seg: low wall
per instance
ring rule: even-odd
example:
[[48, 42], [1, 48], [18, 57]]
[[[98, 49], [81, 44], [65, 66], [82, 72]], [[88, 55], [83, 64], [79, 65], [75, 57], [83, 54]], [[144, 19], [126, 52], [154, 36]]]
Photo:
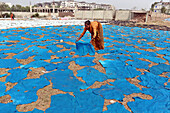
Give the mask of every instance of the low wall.
[[110, 10], [106, 11], [102, 10], [98, 11], [99, 10], [95, 11], [97, 10], [91, 10], [89, 11], [75, 11], [75, 19], [82, 19], [97, 20], [113, 20], [115, 15], [115, 10]]
[[118, 20], [123, 21], [127, 21], [131, 19], [131, 11], [116, 11], [116, 16], [115, 21], [120, 21]]

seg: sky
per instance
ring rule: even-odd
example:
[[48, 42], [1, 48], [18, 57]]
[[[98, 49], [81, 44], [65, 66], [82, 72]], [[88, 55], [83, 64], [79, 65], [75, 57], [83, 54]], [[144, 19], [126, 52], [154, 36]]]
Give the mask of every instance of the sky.
[[[90, 3], [92, 2], [99, 3], [110, 4], [114, 6], [115, 6], [116, 9], [140, 9], [138, 10], [143, 9], [150, 9], [152, 3], [161, 1], [159, 0], [74, 0], [77, 1], [85, 1]], [[2, 2], [6, 2], [10, 3], [9, 2], [15, 5], [18, 4], [24, 6], [29, 6], [29, 5], [31, 1], [32, 6], [33, 5], [40, 2], [40, 3], [47, 2], [52, 2], [53, 0], [4, 0], [0, 0]], [[162, 0], [165, 2], [170, 2], [170, 0]], [[55, 0], [53, 1], [61, 1], [59, 0]]]

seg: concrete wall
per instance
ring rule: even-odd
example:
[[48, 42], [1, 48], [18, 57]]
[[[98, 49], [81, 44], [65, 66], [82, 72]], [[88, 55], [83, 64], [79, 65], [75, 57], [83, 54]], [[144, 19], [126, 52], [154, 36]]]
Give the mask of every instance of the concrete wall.
[[89, 17], [93, 18], [93, 12], [91, 11], [82, 11], [83, 19], [86, 19], [84, 20], [89, 19], [91, 19]]
[[89, 11], [75, 11], [75, 18], [78, 19], [82, 19], [97, 20], [113, 20], [113, 18], [115, 14], [115, 10], [110, 10], [106, 11], [102, 10], [98, 11], [99, 10], [95, 11], [97, 10], [91, 10]]
[[123, 21], [127, 21], [131, 19], [131, 11], [116, 11], [116, 16], [115, 20], [118, 21], [118, 20]]
[[[105, 20], [104, 19], [104, 11], [93, 11], [93, 16], [94, 14], [93, 19]], [[113, 19], [113, 16], [111, 16], [110, 19]]]
[[83, 11], [75, 11], [75, 18], [78, 19], [83, 19]]
[[[15, 16], [15, 17], [20, 18], [26, 17], [30, 17], [35, 14], [37, 13], [35, 12], [32, 13], [28, 12], [12, 12]], [[38, 13], [40, 17], [41, 16], [50, 16], [51, 15], [58, 16], [58, 13], [53, 13], [55, 14], [51, 13]], [[2, 14], [7, 13], [9, 14], [11, 12], [6, 11], [5, 11], [3, 12], [2, 13]]]
[[152, 12], [151, 14], [150, 21], [161, 21], [167, 18], [170, 18], [170, 15], [165, 14], [161, 13]]

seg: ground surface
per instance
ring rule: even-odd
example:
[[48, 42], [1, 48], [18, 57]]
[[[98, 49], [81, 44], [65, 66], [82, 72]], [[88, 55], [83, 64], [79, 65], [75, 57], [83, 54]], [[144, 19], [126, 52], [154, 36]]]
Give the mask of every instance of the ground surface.
[[[1, 30], [0, 39], [0, 87], [0, 111], [3, 113], [24, 112], [33, 113], [59, 113], [102, 113], [109, 113], [142, 112], [146, 113], [157, 112], [170, 112], [170, 64], [169, 66], [170, 58], [170, 36], [168, 31], [162, 31], [132, 27], [124, 27], [109, 25], [103, 25], [105, 41], [105, 50], [96, 51], [94, 55], [85, 54], [91, 49], [85, 49], [81, 52], [76, 50], [76, 46], [75, 41], [77, 36], [79, 36], [83, 29], [83, 26], [74, 26], [46, 27], [9, 29]], [[88, 32], [81, 40], [82, 43], [90, 41], [90, 34]]]

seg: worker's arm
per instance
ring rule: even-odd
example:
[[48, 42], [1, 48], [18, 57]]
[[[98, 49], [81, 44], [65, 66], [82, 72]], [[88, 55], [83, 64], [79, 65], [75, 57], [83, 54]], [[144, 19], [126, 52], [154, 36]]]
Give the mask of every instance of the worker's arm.
[[94, 22], [92, 26], [93, 28], [93, 34], [94, 32], [92, 39], [92, 40], [95, 39], [95, 38], [97, 34], [98, 23], [99, 24], [98, 22]]
[[95, 39], [97, 32], [97, 27], [94, 27], [93, 30], [94, 34], [92, 38], [93, 39]]
[[94, 27], [93, 29], [93, 33], [95, 34], [92, 35], [90, 43], [92, 43], [92, 42], [95, 38], [97, 34], [97, 28]]
[[84, 30], [80, 36], [76, 41], [77, 42], [78, 41], [83, 37], [87, 30], [85, 27]]

